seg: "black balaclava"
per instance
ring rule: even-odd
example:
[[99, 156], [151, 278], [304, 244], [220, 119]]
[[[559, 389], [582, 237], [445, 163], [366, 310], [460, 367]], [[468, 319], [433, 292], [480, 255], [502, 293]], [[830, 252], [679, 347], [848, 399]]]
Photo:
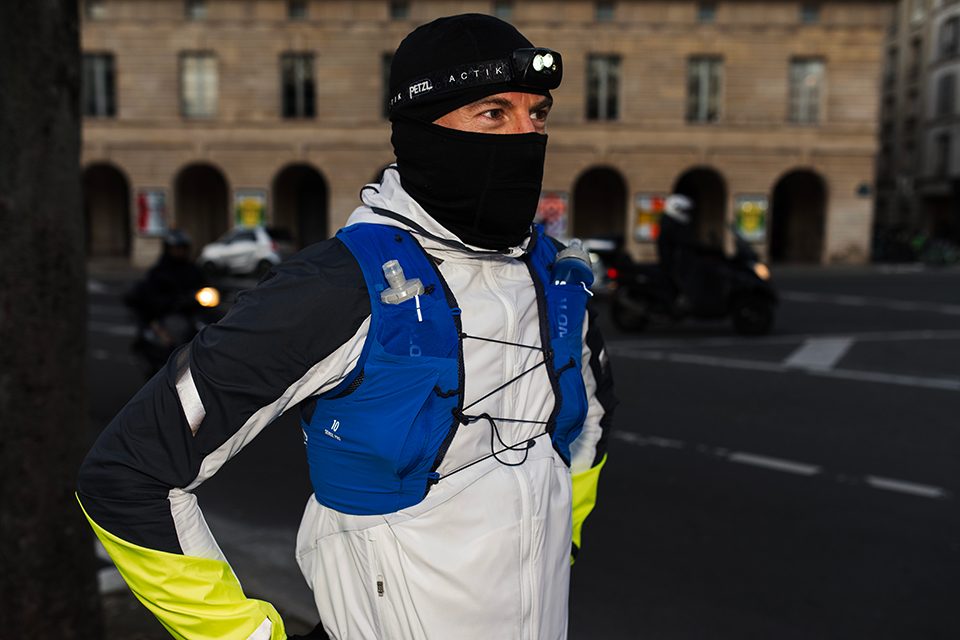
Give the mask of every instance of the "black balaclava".
[[[484, 97], [508, 91], [519, 91], [549, 96], [549, 91], [513, 82], [504, 82], [468, 87], [411, 102], [400, 101], [391, 108], [392, 138], [402, 186], [431, 216], [465, 243], [487, 249], [502, 250], [520, 245], [527, 236], [537, 208], [542, 182], [547, 135], [537, 133], [515, 134], [490, 134], [459, 131], [432, 124], [437, 118]], [[467, 14], [439, 19], [418, 28], [402, 41], [393, 59], [391, 69], [391, 97], [407, 91], [411, 82], [435, 72], [493, 60], [509, 58], [515, 50], [533, 46], [515, 27], [496, 18], [478, 14]]]

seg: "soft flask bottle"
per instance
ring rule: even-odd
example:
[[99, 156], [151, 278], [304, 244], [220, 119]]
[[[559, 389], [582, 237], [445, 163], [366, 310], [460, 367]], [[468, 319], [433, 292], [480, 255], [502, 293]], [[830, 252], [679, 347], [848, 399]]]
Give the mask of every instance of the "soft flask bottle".
[[588, 291], [594, 280], [594, 275], [589, 254], [583, 246], [581, 240], [574, 238], [569, 243], [567, 247], [558, 253], [556, 261], [552, 269], [552, 276], [553, 284], [558, 285], [570, 284], [584, 287]]

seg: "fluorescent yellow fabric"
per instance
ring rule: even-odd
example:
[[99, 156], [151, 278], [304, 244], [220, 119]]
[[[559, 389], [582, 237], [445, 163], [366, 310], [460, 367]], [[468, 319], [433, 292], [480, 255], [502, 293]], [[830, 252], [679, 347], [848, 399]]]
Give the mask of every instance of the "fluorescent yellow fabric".
[[185, 640], [246, 640], [268, 617], [272, 623], [271, 640], [286, 640], [286, 634], [281, 617], [271, 604], [246, 598], [238, 581], [227, 563], [217, 560], [173, 554], [146, 548], [126, 542], [103, 529], [93, 521], [84, 509], [85, 515], [133, 593], [158, 619], [174, 638]]
[[607, 461], [606, 453], [597, 465], [585, 471], [572, 475], [572, 537], [573, 543], [577, 548], [581, 548], [581, 535], [582, 525], [596, 504], [599, 476], [601, 470]]

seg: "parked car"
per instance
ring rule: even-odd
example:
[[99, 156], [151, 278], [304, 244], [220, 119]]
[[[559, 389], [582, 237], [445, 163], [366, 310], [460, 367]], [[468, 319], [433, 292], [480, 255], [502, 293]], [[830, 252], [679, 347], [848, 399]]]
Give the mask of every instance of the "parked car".
[[583, 238], [583, 245], [590, 255], [594, 273], [594, 282], [592, 289], [595, 293], [606, 294], [615, 289], [618, 269], [625, 260], [629, 260], [623, 248], [624, 241], [622, 235], [611, 235]]
[[285, 229], [262, 227], [239, 227], [229, 231], [216, 241], [208, 244], [202, 249], [198, 262], [208, 275], [231, 274], [262, 274], [294, 253], [294, 246], [290, 233]]

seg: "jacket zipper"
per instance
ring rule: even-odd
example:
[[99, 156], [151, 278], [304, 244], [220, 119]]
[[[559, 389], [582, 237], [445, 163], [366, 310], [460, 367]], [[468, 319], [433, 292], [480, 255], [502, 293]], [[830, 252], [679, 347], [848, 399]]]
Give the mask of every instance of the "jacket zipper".
[[[502, 288], [491, 274], [493, 267], [484, 261], [480, 264], [484, 279], [488, 287], [501, 303], [505, 313], [504, 332], [504, 342], [518, 343], [520, 338], [517, 334], [517, 319]], [[493, 415], [507, 416], [514, 413], [517, 385], [511, 384], [504, 389], [501, 398], [501, 409]], [[512, 379], [519, 373], [517, 365], [517, 358], [515, 354], [511, 357], [507, 355], [511, 350], [503, 348], [504, 358], [503, 377], [504, 382]]]
[[520, 541], [520, 554], [519, 565], [521, 569], [521, 632], [520, 637], [525, 640], [533, 640], [537, 638], [535, 623], [536, 581], [534, 577], [532, 557], [531, 496], [531, 491], [523, 466], [512, 469], [516, 481], [521, 502]]
[[380, 561], [377, 545], [377, 541], [375, 538], [367, 537], [367, 542], [370, 553], [370, 558], [371, 564], [369, 576], [375, 578], [374, 583], [376, 596], [372, 605], [374, 607], [375, 615], [374, 623], [376, 628], [377, 637], [384, 638], [383, 609], [383, 598], [385, 594], [385, 581]]

